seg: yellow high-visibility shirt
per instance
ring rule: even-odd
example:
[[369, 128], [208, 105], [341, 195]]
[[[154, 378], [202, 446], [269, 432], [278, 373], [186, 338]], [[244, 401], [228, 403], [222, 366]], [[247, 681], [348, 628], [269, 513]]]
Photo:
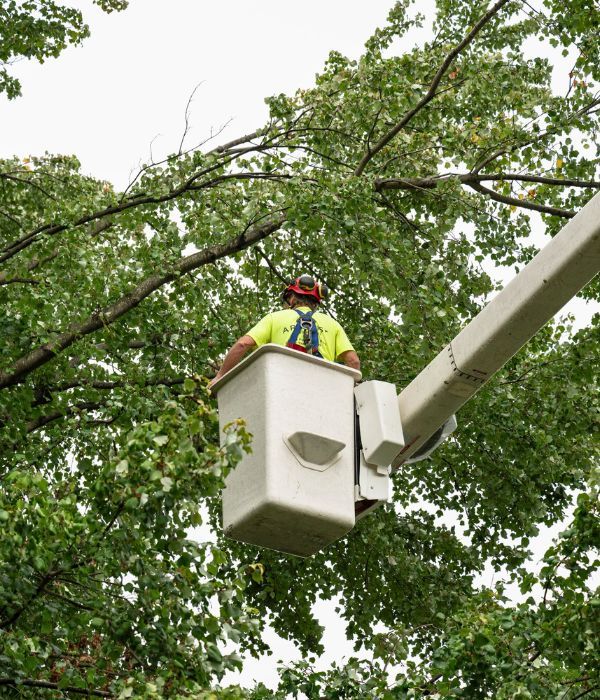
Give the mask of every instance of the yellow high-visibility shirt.
[[[287, 309], [271, 313], [262, 318], [246, 335], [250, 336], [259, 347], [267, 343], [273, 343], [285, 346], [289, 339], [300, 317], [296, 311], [291, 309]], [[313, 319], [317, 326], [319, 343], [319, 351], [325, 360], [336, 361], [344, 352], [354, 349], [341, 325], [335, 320], [326, 314], [317, 311], [313, 315]], [[295, 343], [304, 346], [302, 330]], [[310, 307], [297, 307], [299, 311], [310, 312]]]

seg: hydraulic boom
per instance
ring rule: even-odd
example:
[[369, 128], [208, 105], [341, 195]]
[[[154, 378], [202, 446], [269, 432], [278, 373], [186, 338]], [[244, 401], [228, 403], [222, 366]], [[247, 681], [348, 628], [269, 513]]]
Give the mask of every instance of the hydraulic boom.
[[391, 465], [395, 470], [408, 459], [465, 403], [548, 321], [600, 271], [600, 193], [594, 196], [581, 210], [534, 258], [421, 372], [397, 397], [405, 445]]

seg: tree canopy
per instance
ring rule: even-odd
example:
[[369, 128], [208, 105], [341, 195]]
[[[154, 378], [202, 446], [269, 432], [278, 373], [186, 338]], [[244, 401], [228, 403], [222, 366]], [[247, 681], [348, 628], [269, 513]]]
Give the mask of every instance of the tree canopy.
[[[231, 425], [221, 448], [215, 403], [205, 388], [226, 349], [264, 313], [275, 308], [284, 280], [310, 271], [335, 291], [327, 310], [344, 325], [362, 359], [364, 376], [405, 386], [482, 306], [497, 287], [485, 262], [519, 269], [536, 252], [528, 238], [535, 220], [552, 236], [598, 191], [599, 11], [593, 0], [545, 0], [538, 8], [523, 0], [438, 0], [432, 40], [400, 53], [397, 42], [426, 20], [400, 0], [357, 61], [332, 52], [312, 88], [267, 98], [271, 117], [260, 129], [223, 143], [179, 151], [143, 166], [124, 192], [84, 174], [73, 156], [5, 157], [0, 166], [0, 681], [4, 697], [209, 698], [576, 698], [600, 696], [600, 598], [594, 586], [598, 546], [598, 316], [576, 333], [566, 321], [549, 324], [460, 413], [458, 431], [431, 460], [404, 466], [394, 477], [394, 502], [361, 521], [347, 537], [305, 561], [223, 539], [219, 525], [219, 495], [224, 478], [252, 442], [242, 423]], [[53, 56], [88, 33], [79, 13], [45, 0], [5, 4], [0, 15], [5, 43], [0, 58]], [[282, 671], [279, 691], [219, 687], [224, 672], [241, 666], [240, 654], [266, 651], [261, 633], [267, 623], [298, 645], [308, 660]], [[309, 660], [322, 651], [321, 630], [310, 609], [317, 599], [338, 597], [350, 637], [370, 652], [372, 661], [353, 660], [322, 673]], [[565, 94], [553, 93], [547, 44], [575, 57]], [[475, 580], [487, 564], [505, 573], [524, 595], [515, 602], [502, 584], [484, 589]], [[546, 553], [530, 551], [538, 529], [567, 519], [562, 535]], [[203, 519], [215, 532], [215, 542], [193, 536]], [[4, 71], [1, 88], [14, 98], [20, 86]], [[597, 300], [597, 280], [582, 293]], [[124, 2], [103, 2], [103, 9], [123, 9]]]

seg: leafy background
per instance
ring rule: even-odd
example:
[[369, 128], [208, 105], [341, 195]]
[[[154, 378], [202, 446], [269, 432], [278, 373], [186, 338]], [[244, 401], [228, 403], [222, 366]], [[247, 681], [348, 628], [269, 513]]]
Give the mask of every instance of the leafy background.
[[[434, 34], [423, 50], [399, 45], [398, 37], [413, 36], [419, 22], [398, 2], [383, 29], [373, 32], [360, 61], [333, 51], [312, 85], [267, 99], [269, 114], [259, 131], [220, 134], [197, 149], [185, 142], [144, 165], [128, 187], [92, 177], [73, 155], [6, 155], [1, 168], [2, 203], [1, 492], [0, 685], [12, 697], [95, 695], [99, 697], [265, 697], [271, 691], [217, 688], [224, 672], [241, 664], [236, 653], [265, 651], [261, 630], [266, 621], [297, 645], [306, 660], [282, 672], [279, 693], [315, 697], [592, 697], [598, 691], [597, 596], [591, 581], [597, 549], [597, 317], [575, 334], [560, 322], [543, 330], [461, 414], [461, 431], [433, 460], [404, 469], [396, 476], [396, 504], [361, 522], [347, 538], [310, 560], [302, 561], [225, 541], [198, 545], [186, 534], [208, 516], [217, 534], [218, 495], [224, 474], [238, 461], [248, 437], [237, 424], [222, 449], [218, 447], [215, 407], [204, 388], [222, 353], [276, 299], [282, 280], [300, 268], [313, 271], [338, 292], [329, 310], [345, 324], [363, 359], [365, 374], [404, 386], [495, 290], [488, 261], [518, 269], [531, 257], [531, 216], [554, 234], [597, 188], [597, 7], [588, 1], [557, 4], [498, 3], [486, 18], [486, 3], [438, 2]], [[1, 26], [24, 41], [10, 46], [5, 62], [19, 55], [44, 58], [86, 37], [80, 17], [51, 2], [5, 3]], [[317, 670], [309, 660], [323, 651], [320, 626], [311, 611], [316, 599], [338, 596], [349, 636], [373, 658]], [[573, 519], [534, 575], [525, 566], [538, 528], [563, 521]], [[501, 586], [480, 590], [473, 583], [485, 566], [502, 570], [523, 593], [522, 603], [508, 601]], [[572, 64], [556, 95], [546, 44], [564, 47]], [[93, 82], [96, 100], [108, 100], [112, 82], [136, 83], [138, 76], [124, 68], [105, 83]], [[113, 121], [110, 128], [85, 134], [111, 152]], [[7, 97], [16, 98], [15, 67], [8, 64], [4, 87]], [[168, 77], [163, 69], [152, 77], [162, 85]], [[134, 51], [140, 33], [129, 32]], [[597, 282], [584, 293], [595, 299]]]

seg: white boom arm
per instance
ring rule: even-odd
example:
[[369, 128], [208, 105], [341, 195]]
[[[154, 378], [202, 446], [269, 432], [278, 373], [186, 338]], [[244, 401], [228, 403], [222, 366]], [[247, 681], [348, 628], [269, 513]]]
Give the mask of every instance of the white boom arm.
[[397, 397], [405, 445], [391, 465], [395, 470], [413, 454], [467, 401], [548, 321], [600, 271], [600, 193], [594, 196], [583, 208], [533, 259], [421, 372]]

